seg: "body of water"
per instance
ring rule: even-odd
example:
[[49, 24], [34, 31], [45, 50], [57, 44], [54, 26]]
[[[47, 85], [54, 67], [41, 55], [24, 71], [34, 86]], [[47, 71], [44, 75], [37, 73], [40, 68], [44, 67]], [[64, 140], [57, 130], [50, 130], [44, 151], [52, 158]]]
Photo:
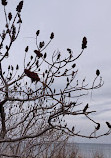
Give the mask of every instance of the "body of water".
[[84, 143], [76, 143], [76, 147], [78, 148], [79, 155], [83, 156], [85, 158], [94, 158], [95, 155], [95, 158], [99, 158], [100, 155], [101, 157], [102, 158], [111, 158], [111, 144], [98, 144]]

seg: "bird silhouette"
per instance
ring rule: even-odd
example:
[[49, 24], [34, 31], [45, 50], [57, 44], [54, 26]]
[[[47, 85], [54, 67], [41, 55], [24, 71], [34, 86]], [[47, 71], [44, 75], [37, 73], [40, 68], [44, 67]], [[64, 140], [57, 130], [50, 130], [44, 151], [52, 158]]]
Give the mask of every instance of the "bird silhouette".
[[84, 37], [82, 43], [82, 49], [88, 48], [87, 47], [87, 39], [88, 38]]
[[96, 75], [99, 76], [100, 74], [100, 72], [97, 68], [96, 73]]
[[88, 104], [84, 107], [83, 112], [84, 114], [88, 108]]
[[34, 52], [37, 56], [39, 58], [43, 56], [43, 54], [38, 50], [34, 50]]
[[108, 122], [106, 122], [107, 126], [110, 128], [111, 128], [111, 124]]
[[36, 82], [40, 81], [40, 79], [37, 73], [33, 72], [29, 71], [31, 70], [25, 69], [24, 71], [26, 75], [30, 78], [31, 78], [32, 82], [36, 81]]
[[97, 130], [101, 129], [100, 128], [100, 123], [97, 123], [96, 131]]

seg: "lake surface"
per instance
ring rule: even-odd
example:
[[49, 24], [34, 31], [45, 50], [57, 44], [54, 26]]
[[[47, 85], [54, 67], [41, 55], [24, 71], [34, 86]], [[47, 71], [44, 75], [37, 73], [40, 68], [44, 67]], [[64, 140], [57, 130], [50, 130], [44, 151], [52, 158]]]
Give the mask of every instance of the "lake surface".
[[[69, 153], [73, 152], [72, 151], [76, 153], [77, 150], [77, 157], [75, 158], [111, 158], [111, 144], [102, 144], [86, 143], [66, 143], [65, 148], [65, 152], [69, 154]], [[43, 146], [41, 147], [37, 147], [34, 152], [38, 155], [38, 153], [41, 155], [37, 156], [39, 158], [43, 158], [43, 156], [39, 156], [42, 155], [44, 155], [39, 151], [44, 151], [45, 147], [47, 152], [44, 152], [45, 155], [48, 154], [48, 158], [51, 158], [52, 157], [51, 154], [54, 150], [55, 153], [55, 149], [57, 150], [58, 148], [58, 151], [57, 152], [61, 150], [62, 149], [61, 146], [64, 146], [64, 141], [63, 144], [58, 142], [58, 143], [51, 144], [51, 145], [48, 149], [47, 151], [47, 148], [50, 143], [40, 144]], [[25, 145], [25, 141], [23, 145], [21, 145], [21, 149], [23, 149], [24, 144]], [[13, 144], [14, 146], [14, 143]]]
[[95, 158], [99, 158], [100, 157], [96, 157], [98, 153], [100, 156], [104, 156], [100, 158], [111, 158], [111, 144], [98, 144], [84, 143], [76, 143], [76, 146], [79, 150], [79, 155], [85, 156], [83, 157], [86, 158], [94, 158], [95, 155]]

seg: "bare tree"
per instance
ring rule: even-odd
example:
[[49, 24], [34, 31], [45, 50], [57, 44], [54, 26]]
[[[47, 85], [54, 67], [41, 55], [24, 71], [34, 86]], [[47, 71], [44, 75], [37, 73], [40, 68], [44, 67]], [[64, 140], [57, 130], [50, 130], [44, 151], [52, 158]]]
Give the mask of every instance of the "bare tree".
[[[43, 42], [45, 41], [38, 42], [40, 33], [40, 29], [36, 33], [36, 46], [30, 56], [29, 50], [29, 46], [26, 47], [24, 52], [24, 61], [23, 65], [16, 65], [16, 67], [9, 65], [6, 70], [4, 65], [8, 60], [10, 56], [10, 51], [12, 46], [17, 39], [20, 32], [22, 21], [21, 13], [23, 5], [23, 0], [18, 4], [16, 10], [16, 15], [14, 16], [11, 12], [7, 13], [6, 7], [8, 3], [6, 0], [1, 0], [1, 3], [3, 6], [5, 18], [5, 26], [3, 30], [0, 35], [0, 101], [0, 111], [1, 123], [0, 127], [1, 131], [0, 136], [0, 142], [3, 146], [3, 144], [12, 146], [12, 142], [20, 146], [21, 143], [28, 141], [27, 145], [31, 143], [32, 141], [34, 146], [34, 140], [36, 145], [42, 141], [45, 142], [49, 141], [49, 135], [56, 135], [55, 139], [62, 134], [69, 136], [78, 136], [88, 138], [97, 138], [104, 135], [108, 135], [110, 132], [110, 126], [108, 126], [108, 131], [100, 135], [95, 135], [100, 128], [101, 127], [99, 122], [97, 122], [90, 117], [90, 114], [97, 111], [90, 111], [90, 105], [88, 104], [85, 105], [78, 101], [81, 97], [86, 96], [88, 91], [100, 88], [103, 84], [102, 78], [100, 75], [100, 71], [96, 70], [96, 75], [93, 82], [91, 86], [88, 85], [84, 79], [80, 83], [77, 78], [78, 70], [76, 67], [76, 62], [83, 53], [84, 49], [88, 48], [87, 47], [87, 38], [83, 36], [81, 51], [76, 58], [70, 48], [67, 49], [67, 56], [63, 57], [60, 51], [54, 51], [50, 57], [45, 51], [45, 50], [50, 44], [54, 37], [54, 33], [52, 32], [48, 43]], [[75, 126], [69, 127], [66, 123], [65, 116], [77, 116], [82, 115], [91, 121], [94, 125], [94, 130], [88, 135], [80, 134], [80, 132], [76, 130]], [[19, 71], [19, 66], [25, 70], [23, 72]], [[99, 80], [97, 84], [95, 84], [95, 80]], [[64, 83], [59, 86], [57, 85], [61, 82]], [[22, 73], [18, 76], [18, 72]], [[16, 151], [19, 150], [19, 146]], [[13, 152], [15, 155], [15, 151]]]

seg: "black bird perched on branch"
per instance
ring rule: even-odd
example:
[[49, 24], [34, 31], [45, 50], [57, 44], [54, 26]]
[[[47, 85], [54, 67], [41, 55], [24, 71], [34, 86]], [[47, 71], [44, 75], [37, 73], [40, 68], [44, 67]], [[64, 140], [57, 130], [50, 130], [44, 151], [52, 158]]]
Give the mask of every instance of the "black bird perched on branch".
[[97, 123], [96, 131], [97, 130], [101, 129], [100, 128], [100, 123]]
[[84, 107], [83, 112], [84, 114], [88, 108], [88, 104]]
[[30, 78], [31, 78], [32, 82], [36, 81], [36, 82], [40, 81], [40, 79], [37, 73], [33, 72], [29, 71], [31, 70], [25, 69], [24, 71], [26, 75]]
[[82, 49], [88, 48], [87, 47], [87, 39], [88, 38], [84, 37], [82, 43]]
[[96, 75], [99, 76], [100, 74], [100, 72], [97, 68], [96, 73]]
[[110, 128], [111, 128], [111, 124], [108, 122], [106, 122], [107, 126]]

